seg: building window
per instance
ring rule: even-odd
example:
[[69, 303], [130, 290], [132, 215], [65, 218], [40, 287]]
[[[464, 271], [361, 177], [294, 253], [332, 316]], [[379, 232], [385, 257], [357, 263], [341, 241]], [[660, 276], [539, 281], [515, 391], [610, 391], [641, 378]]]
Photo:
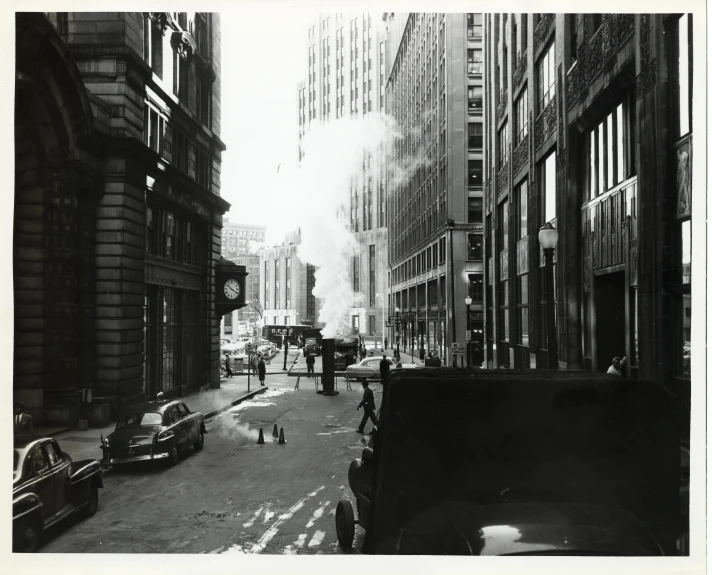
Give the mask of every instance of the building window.
[[374, 315], [369, 315], [368, 317], [367, 315], [368, 325], [368, 335], [372, 336], [376, 335], [376, 316]]
[[173, 53], [174, 66], [173, 91], [180, 101], [184, 103], [187, 107], [188, 103], [187, 99], [188, 91], [188, 63], [187, 59], [180, 55], [175, 49]]
[[358, 256], [354, 256], [352, 260], [352, 288], [354, 293], [358, 293], [360, 291], [359, 272], [359, 260]]
[[481, 151], [483, 147], [483, 125], [480, 123], [468, 123], [468, 148], [473, 149], [477, 151]]
[[507, 200], [505, 200], [498, 206], [499, 232], [499, 243], [500, 251], [508, 249], [509, 245], [508, 243], [509, 217], [509, 204]]
[[481, 224], [483, 221], [483, 199], [480, 197], [468, 197], [468, 223], [476, 223]]
[[369, 307], [375, 307], [376, 285], [376, 270], [375, 245], [369, 245]]
[[527, 181], [525, 180], [515, 189], [515, 196], [517, 204], [517, 218], [518, 222], [517, 239], [523, 239], [528, 235], [527, 222], [528, 207], [527, 203], [528, 199]]
[[522, 346], [529, 346], [529, 297], [528, 274], [525, 274], [518, 277], [518, 320], [519, 342]]
[[211, 84], [206, 80], [202, 78], [198, 78], [196, 82], [196, 114], [199, 119], [204, 125], [209, 126], [211, 91]]
[[202, 13], [196, 13], [194, 31], [195, 29], [195, 40], [199, 54], [208, 60], [210, 58], [209, 41], [208, 27], [206, 15]]
[[576, 62], [577, 58], [578, 39], [577, 24], [577, 14], [570, 14], [566, 16], [569, 20], [570, 38], [570, 43], [571, 65]]
[[542, 205], [543, 211], [543, 220], [542, 225], [556, 218], [556, 153], [552, 152], [546, 159], [541, 162], [539, 166], [539, 190], [543, 191]]
[[175, 218], [173, 214], [169, 212], [165, 212], [164, 242], [164, 252], [163, 254], [166, 259], [175, 259], [175, 232], [176, 234]]
[[469, 290], [468, 294], [471, 298], [474, 304], [481, 304], [483, 301], [484, 293], [484, 289], [483, 274], [479, 273], [474, 274], [468, 274], [469, 286]]
[[274, 294], [274, 309], [280, 309], [281, 304], [280, 289], [280, 285], [281, 273], [279, 255], [274, 262], [274, 277], [275, 281]]
[[509, 122], [505, 121], [498, 133], [497, 137], [498, 141], [499, 155], [499, 169], [506, 165], [509, 159], [509, 136], [508, 123]]
[[538, 95], [538, 113], [541, 113], [555, 96], [556, 77], [555, 72], [555, 44], [553, 41], [540, 58], [537, 67]]
[[629, 117], [627, 107], [623, 101], [617, 105], [598, 125], [591, 130], [587, 138], [589, 199], [593, 199], [624, 181], [630, 172], [628, 168], [629, 163], [631, 141]]
[[209, 165], [208, 154], [199, 148], [196, 148], [196, 162], [195, 179], [198, 184], [205, 188], [210, 188]]
[[482, 74], [482, 49], [468, 49], [467, 53], [468, 59], [468, 63], [467, 68], [468, 74]]
[[172, 288], [163, 288], [163, 294], [161, 314], [161, 327], [163, 348], [162, 353], [162, 385], [161, 390], [166, 391], [174, 388], [174, 376], [175, 360], [180, 342], [177, 336], [179, 331], [178, 315], [176, 311], [176, 291]]
[[676, 55], [676, 69], [677, 81], [673, 84], [675, 95], [674, 103], [676, 110], [678, 139], [691, 132], [692, 120], [692, 89], [693, 85], [692, 30], [692, 16], [686, 13], [677, 19], [676, 41], [674, 48]]
[[482, 234], [468, 234], [468, 260], [481, 261], [483, 260], [483, 238]]
[[146, 253], [152, 255], [156, 255], [155, 234], [155, 230], [154, 211], [152, 207], [146, 206]]
[[232, 321], [232, 313], [228, 313], [223, 316], [223, 321], [224, 333], [227, 334], [231, 334], [233, 330], [232, 331], [233, 326]]
[[175, 128], [172, 130], [173, 136], [173, 145], [172, 162], [175, 167], [182, 172], [187, 174], [188, 170], [189, 144], [185, 135]]
[[264, 263], [265, 292], [264, 290], [264, 307], [269, 309], [269, 270], [268, 263], [266, 260]]
[[476, 187], [482, 187], [483, 183], [483, 161], [480, 159], [473, 160], [468, 160], [468, 185]]
[[500, 291], [500, 295], [499, 299], [500, 303], [500, 311], [499, 316], [500, 324], [499, 328], [500, 338], [501, 341], [509, 341], [509, 300], [508, 281], [500, 281], [499, 287]]
[[467, 13], [467, 37], [471, 40], [478, 39], [482, 39], [482, 14]]
[[483, 108], [483, 90], [482, 86], [468, 86], [468, 112], [475, 114], [482, 114]]
[[158, 77], [163, 79], [163, 33], [161, 28], [155, 21], [150, 18], [146, 17], [144, 24], [144, 30], [148, 32], [148, 37], [144, 41], [145, 59], [147, 63]]
[[514, 104], [514, 146], [515, 148], [528, 136], [528, 92], [526, 86], [516, 100]]

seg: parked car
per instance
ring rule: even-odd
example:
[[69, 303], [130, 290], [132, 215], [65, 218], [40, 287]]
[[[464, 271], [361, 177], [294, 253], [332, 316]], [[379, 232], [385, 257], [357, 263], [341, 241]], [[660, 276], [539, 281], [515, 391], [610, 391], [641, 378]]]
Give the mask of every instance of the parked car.
[[667, 390], [654, 382], [571, 372], [468, 372], [445, 368], [437, 370], [398, 370], [387, 379], [374, 442], [349, 466], [348, 481], [355, 496], [357, 516], [349, 500], [339, 501], [335, 511], [337, 539], [342, 546], [352, 545], [356, 524], [366, 530], [361, 551], [366, 554], [487, 555], [565, 555], [634, 556], [677, 555], [677, 543], [685, 538], [689, 528], [681, 497], [680, 420], [675, 402]]
[[263, 357], [266, 360], [273, 358], [277, 353], [277, 347], [272, 343], [266, 343], [258, 346], [257, 350]]
[[142, 403], [127, 409], [119, 418], [114, 432], [102, 440], [101, 447], [104, 453], [103, 462], [109, 464], [120, 464], [151, 460], [166, 460], [171, 466], [178, 462], [181, 454], [187, 451], [192, 446], [197, 452], [203, 448], [205, 430], [204, 417], [200, 412], [191, 412], [181, 400], [156, 400]]
[[100, 463], [91, 459], [74, 462], [70, 456], [62, 451], [57, 441], [51, 438], [39, 438], [31, 436], [16, 436], [14, 442], [13, 493], [13, 551], [32, 552], [38, 548], [44, 530], [76, 512], [80, 512], [87, 517], [93, 516], [98, 508], [98, 488], [103, 487]]
[[304, 351], [305, 356], [309, 353], [319, 356], [321, 355], [321, 347], [318, 342], [316, 338], [308, 338], [305, 340]]
[[[359, 362], [346, 367], [346, 377], [349, 379], [355, 379], [359, 380], [368, 379], [373, 379], [380, 380], [380, 361], [382, 360], [382, 356], [367, 357]], [[389, 364], [389, 370], [397, 369], [397, 364], [391, 357], [386, 357]], [[415, 363], [405, 363], [401, 362], [401, 368], [410, 369], [418, 367]]]

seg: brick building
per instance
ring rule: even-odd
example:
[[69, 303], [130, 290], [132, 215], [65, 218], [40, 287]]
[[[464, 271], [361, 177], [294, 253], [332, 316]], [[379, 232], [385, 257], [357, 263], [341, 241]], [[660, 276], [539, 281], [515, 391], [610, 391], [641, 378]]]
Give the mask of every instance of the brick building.
[[560, 367], [605, 372], [614, 356], [629, 358], [628, 376], [661, 381], [681, 400], [683, 421], [689, 433], [690, 379], [692, 133], [692, 16], [676, 14], [488, 14], [485, 18], [486, 82], [485, 160], [486, 194], [486, 314], [487, 362], [490, 367], [528, 368], [545, 367], [547, 351], [544, 263], [537, 232], [548, 221], [558, 229], [558, 245], [555, 251], [555, 317]]
[[220, 254], [222, 215], [230, 206], [220, 198], [220, 161], [225, 147], [220, 138], [220, 19], [216, 13], [17, 13], [16, 18], [16, 57], [14, 275], [15, 318], [14, 395], [41, 424], [73, 424], [79, 415], [81, 397], [92, 396], [93, 413], [117, 412], [120, 407], [161, 391], [174, 395], [186, 387], [207, 384], [218, 385], [219, 321], [214, 312], [214, 272]]
[[[386, 92], [387, 112], [395, 118], [404, 137], [395, 143], [394, 161], [400, 165], [414, 167], [403, 179], [388, 181], [388, 216], [389, 310], [392, 315], [396, 309], [414, 315], [414, 322], [400, 329], [401, 344], [436, 352], [451, 364], [451, 343], [466, 345], [467, 315], [466, 297], [471, 296], [470, 312], [472, 339], [466, 348], [471, 365], [480, 366], [483, 360], [484, 260], [483, 234], [483, 78], [482, 13], [456, 14], [391, 14], [388, 18], [390, 36], [388, 60], [392, 62]], [[389, 340], [395, 342], [396, 326], [390, 329]]]

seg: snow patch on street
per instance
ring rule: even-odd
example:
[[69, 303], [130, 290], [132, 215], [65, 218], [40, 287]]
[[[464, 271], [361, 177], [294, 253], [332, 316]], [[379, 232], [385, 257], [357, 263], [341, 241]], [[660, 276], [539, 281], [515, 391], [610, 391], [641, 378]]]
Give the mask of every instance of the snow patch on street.
[[243, 527], [247, 528], [252, 526], [261, 513], [264, 507], [260, 507], [255, 513], [253, 517], [249, 520], [247, 522], [243, 523]]
[[243, 548], [242, 546], [238, 544], [234, 544], [229, 548], [225, 551], [224, 550], [223, 554], [232, 553], [238, 553], [245, 554], [247, 553]]
[[294, 544], [296, 548], [303, 548], [306, 541], [307, 535], [306, 533], [304, 534], [300, 534]]
[[275, 514], [274, 512], [266, 511], [264, 517], [263, 524], [268, 524], [269, 522]]
[[308, 547], [315, 547], [320, 545], [324, 539], [326, 534], [326, 532], [325, 531], [317, 530], [312, 538], [308, 543]]
[[325, 488], [325, 486], [320, 486], [318, 489], [308, 495], [311, 497], [316, 496], [319, 492]]
[[317, 433], [317, 435], [324, 436], [329, 436], [335, 434], [353, 433], [355, 429], [339, 429], [329, 432], [321, 432]]
[[314, 511], [312, 517], [309, 521], [306, 526], [307, 529], [311, 528], [315, 523], [323, 514], [326, 508], [331, 503], [328, 500], [326, 503]]

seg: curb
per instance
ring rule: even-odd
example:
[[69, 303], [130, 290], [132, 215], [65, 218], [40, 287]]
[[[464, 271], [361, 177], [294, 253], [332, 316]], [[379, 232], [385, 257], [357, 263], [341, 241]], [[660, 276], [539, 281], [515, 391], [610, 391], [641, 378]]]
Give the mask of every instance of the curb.
[[211, 419], [221, 413], [226, 411], [235, 406], [255, 396], [265, 392], [270, 387], [265, 386], [244, 395], [225, 406], [210, 411], [203, 414], [204, 420]]

